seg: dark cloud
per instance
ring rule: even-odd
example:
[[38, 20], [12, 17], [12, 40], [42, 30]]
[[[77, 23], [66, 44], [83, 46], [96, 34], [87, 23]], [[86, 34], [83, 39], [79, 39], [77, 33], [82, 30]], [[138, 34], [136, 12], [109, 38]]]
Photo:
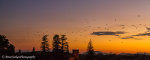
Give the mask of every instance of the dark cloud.
[[150, 31], [149, 33], [150, 29], [149, 27], [146, 27], [147, 31], [145, 33], [141, 33], [134, 35], [131, 36], [150, 36]]
[[134, 35], [123, 37], [120, 39], [132, 39], [141, 40], [141, 39], [133, 37], [136, 36], [150, 36], [150, 31], [149, 33], [150, 29], [149, 27], [146, 27], [147, 31], [143, 33], [141, 33]]
[[125, 37], [120, 38], [122, 39], [128, 39], [133, 38], [135, 37], [129, 36]]
[[150, 28], [148, 27], [146, 27], [148, 33], [150, 30]]
[[133, 35], [131, 36], [150, 36], [150, 33], [139, 33], [141, 34]]
[[128, 36], [120, 38], [123, 39], [132, 39], [141, 40], [138, 38], [136, 38], [132, 36]]
[[121, 36], [119, 35], [114, 35], [117, 36]]
[[120, 31], [113, 32], [109, 31], [104, 31], [100, 32], [94, 32], [90, 34], [93, 35], [111, 35], [120, 36], [117, 34], [124, 34], [126, 32]]

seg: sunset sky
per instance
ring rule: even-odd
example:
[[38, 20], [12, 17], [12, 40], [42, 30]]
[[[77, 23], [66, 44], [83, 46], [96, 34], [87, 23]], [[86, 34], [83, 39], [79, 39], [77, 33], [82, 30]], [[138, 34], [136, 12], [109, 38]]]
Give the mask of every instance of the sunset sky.
[[150, 53], [150, 0], [0, 0], [0, 34], [5, 35], [6, 35], [10, 42], [11, 43], [15, 45], [17, 52], [19, 48], [20, 49], [24, 51], [31, 51], [34, 46], [36, 50], [40, 50], [41, 40], [43, 39], [41, 39], [44, 34], [49, 34], [48, 38], [50, 46], [51, 50], [52, 48], [52, 39], [55, 34], [59, 34], [60, 35], [65, 34], [68, 39], [70, 52], [73, 49], [80, 49], [81, 54], [82, 53], [87, 51], [87, 45], [90, 39], [92, 40], [93, 46], [95, 51], [99, 51], [107, 53], [130, 53], [145, 52]]

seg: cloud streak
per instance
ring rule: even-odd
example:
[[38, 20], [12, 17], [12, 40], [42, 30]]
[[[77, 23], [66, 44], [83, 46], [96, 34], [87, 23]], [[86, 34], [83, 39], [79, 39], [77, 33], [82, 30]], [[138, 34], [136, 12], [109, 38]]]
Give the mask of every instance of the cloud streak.
[[146, 27], [148, 33], [150, 30], [150, 28], [148, 27]]
[[150, 29], [149, 27], [146, 27], [147, 31], [143, 33], [141, 33], [134, 35], [130, 35], [133, 36], [150, 36], [150, 31], [149, 33]]
[[141, 40], [141, 39], [133, 37], [134, 36], [128, 36], [120, 38], [123, 39], [132, 39]]
[[112, 32], [110, 31], [102, 31], [100, 32], [94, 32], [90, 34], [92, 35], [96, 35], [100, 36], [103, 35], [111, 35], [120, 36], [117, 34], [125, 34], [125, 32], [121, 31]]
[[150, 33], [139, 33], [141, 34], [133, 35], [131, 36], [150, 36]]

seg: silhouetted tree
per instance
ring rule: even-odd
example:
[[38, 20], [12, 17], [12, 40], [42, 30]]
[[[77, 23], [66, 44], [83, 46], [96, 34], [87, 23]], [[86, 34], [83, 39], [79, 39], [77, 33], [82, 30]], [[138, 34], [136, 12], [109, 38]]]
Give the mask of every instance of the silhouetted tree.
[[35, 55], [35, 47], [33, 47], [32, 52], [33, 55]]
[[49, 51], [49, 46], [47, 38], [48, 35], [43, 35], [41, 44], [43, 44], [41, 46], [43, 54], [44, 53]]
[[14, 45], [10, 44], [8, 47], [8, 54], [10, 55], [15, 54], [15, 49]]
[[92, 43], [91, 39], [88, 44], [88, 50], [87, 48], [88, 52], [87, 50], [88, 55], [88, 57], [87, 55], [88, 60], [95, 60], [95, 55]]
[[15, 53], [15, 49], [14, 45], [10, 44], [8, 40], [8, 38], [7, 40], [5, 35], [0, 35], [0, 55], [7, 55], [5, 54], [10, 55], [11, 55]]
[[67, 38], [66, 35], [62, 35], [61, 38], [61, 48], [63, 51], [64, 52], [69, 52], [69, 48], [67, 40], [66, 42]]
[[21, 55], [22, 53], [21, 49], [19, 49], [18, 54]]
[[68, 49], [69, 45], [68, 47], [68, 42], [66, 42], [67, 38], [66, 39], [66, 35], [61, 35], [61, 38], [60, 36], [56, 34], [55, 36], [54, 34], [53, 41], [53, 50], [54, 56], [54, 60], [68, 60], [68, 55], [70, 54], [66, 53], [63, 52], [69, 52], [69, 47]]
[[69, 53], [69, 46], [67, 41], [65, 44], [66, 48], [65, 46], [65, 52]]
[[60, 40], [59, 35], [56, 34], [53, 38], [53, 52], [56, 52], [54, 53], [59, 52], [60, 52], [61, 48], [61, 44]]

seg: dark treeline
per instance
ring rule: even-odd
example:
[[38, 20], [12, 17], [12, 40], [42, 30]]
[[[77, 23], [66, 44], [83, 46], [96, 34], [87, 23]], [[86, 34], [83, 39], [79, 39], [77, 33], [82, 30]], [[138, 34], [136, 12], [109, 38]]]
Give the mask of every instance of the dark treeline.
[[[9, 41], [6, 37], [5, 35], [0, 35], [0, 60], [150, 60], [150, 55], [146, 54], [147, 53], [141, 54], [123, 54], [125, 55], [121, 54], [118, 55], [114, 54], [105, 54], [98, 51], [94, 51], [93, 44], [92, 46], [92, 41], [90, 40], [87, 47], [87, 52], [83, 54], [79, 54], [79, 49], [73, 49], [71, 54], [69, 51], [69, 44], [68, 44], [66, 35], [57, 35], [57, 34], [53, 36], [53, 39], [52, 48], [49, 48], [48, 35], [43, 35], [42, 39], [41, 40], [41, 47], [40, 45], [41, 50], [40, 51], [36, 51], [36, 49], [34, 46], [31, 52], [22, 52], [20, 48], [17, 53], [16, 51], [15, 53], [15, 46], [9, 42]], [[10, 58], [4, 58], [1, 56], [35, 56], [35, 58], [28, 58], [30, 59], [22, 58], [12, 58], [14, 59]]]

